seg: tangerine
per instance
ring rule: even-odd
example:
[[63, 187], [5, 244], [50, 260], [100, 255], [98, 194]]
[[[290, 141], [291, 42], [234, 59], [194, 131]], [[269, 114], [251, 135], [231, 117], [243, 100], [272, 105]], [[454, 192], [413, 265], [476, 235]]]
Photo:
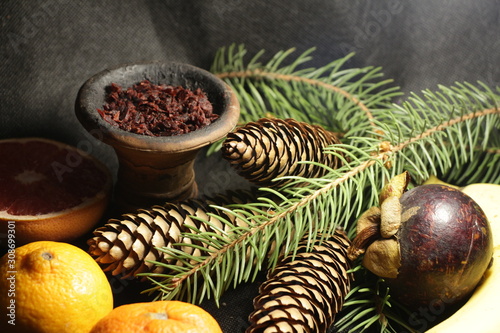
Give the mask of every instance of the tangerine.
[[190, 303], [179, 301], [157, 301], [155, 302], [145, 302], [122, 305], [114, 309], [94, 326], [90, 333], [139, 333], [143, 332], [156, 333], [223, 333], [217, 321], [206, 311], [200, 307]]
[[88, 333], [95, 323], [110, 312], [113, 308], [113, 294], [109, 283], [105, 274], [91, 256], [83, 250], [71, 244], [48, 241], [40, 241], [27, 244], [5, 254], [0, 260], [0, 331], [4, 332], [57, 333]]

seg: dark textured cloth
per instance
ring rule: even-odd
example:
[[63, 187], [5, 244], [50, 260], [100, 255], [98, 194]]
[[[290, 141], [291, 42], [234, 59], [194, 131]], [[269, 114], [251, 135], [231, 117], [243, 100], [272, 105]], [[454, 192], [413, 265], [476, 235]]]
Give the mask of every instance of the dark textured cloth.
[[[321, 66], [350, 52], [357, 52], [347, 66], [382, 66], [383, 72], [406, 92], [437, 88], [438, 84], [450, 85], [456, 81], [483, 82], [492, 87], [500, 85], [500, 0], [345, 1], [319, 0], [294, 1], [192, 0], [136, 1], [3, 0], [0, 4], [1, 31], [0, 37], [0, 137], [44, 136], [84, 147], [116, 171], [117, 162], [113, 151], [87, 134], [74, 115], [74, 104], [78, 89], [88, 77], [104, 69], [125, 63], [159, 60], [184, 62], [208, 69], [215, 53], [221, 47], [236, 43], [244, 43], [251, 55], [264, 48], [268, 58], [280, 50], [296, 47], [298, 54], [312, 47], [317, 47], [311, 66]], [[214, 312], [226, 332], [244, 332], [246, 317], [252, 309], [251, 299], [256, 293], [255, 284], [228, 292], [218, 310], [208, 301], [206, 307]], [[231, 170], [220, 162], [200, 159], [197, 163], [198, 170], [204, 170], [208, 165], [212, 171], [199, 173], [201, 192], [214, 192], [231, 183]], [[145, 298], [136, 294], [143, 288], [133, 283], [114, 281], [118, 303]]]

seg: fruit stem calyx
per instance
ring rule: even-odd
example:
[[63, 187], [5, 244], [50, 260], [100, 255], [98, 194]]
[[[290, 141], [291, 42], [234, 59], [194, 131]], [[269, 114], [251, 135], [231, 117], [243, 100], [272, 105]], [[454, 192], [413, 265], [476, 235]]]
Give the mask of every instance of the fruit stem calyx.
[[349, 246], [347, 254], [348, 258], [352, 261], [358, 258], [361, 254], [365, 253], [365, 252], [369, 245], [370, 245], [381, 237], [380, 232], [380, 224], [373, 224], [375, 225], [368, 226], [361, 230], [353, 240], [351, 245]]
[[410, 174], [407, 171], [395, 176], [388, 181], [381, 191], [379, 198], [379, 207], [375, 206], [370, 208], [359, 217], [358, 222], [357, 234], [348, 250], [348, 255], [349, 259], [353, 260], [357, 259], [360, 255], [365, 253], [367, 249], [371, 244], [380, 239], [388, 239], [395, 235], [401, 224], [401, 207], [399, 199], [407, 189], [411, 179]]
[[42, 258], [49, 261], [53, 259], [53, 257], [54, 257], [52, 253], [48, 252], [43, 252], [41, 256], [42, 256]]

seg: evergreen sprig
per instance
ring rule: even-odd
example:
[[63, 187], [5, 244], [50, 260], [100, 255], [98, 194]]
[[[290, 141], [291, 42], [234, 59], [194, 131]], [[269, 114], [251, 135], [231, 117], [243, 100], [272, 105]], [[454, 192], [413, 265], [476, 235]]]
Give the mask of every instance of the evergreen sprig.
[[[281, 118], [293, 118], [297, 120], [319, 125], [342, 136], [365, 135], [366, 131], [372, 128], [373, 113], [387, 108], [395, 97], [401, 95], [399, 88], [392, 85], [393, 79], [378, 80], [383, 76], [381, 67], [347, 68], [346, 64], [355, 54], [335, 60], [320, 68], [307, 67], [307, 62], [311, 61], [314, 48], [309, 49], [293, 60], [289, 59], [295, 48], [279, 52], [265, 63], [260, 62], [265, 51], [259, 52], [246, 62], [247, 51], [243, 45], [234, 44], [226, 48], [221, 48], [216, 55], [210, 70], [220, 78], [226, 81], [237, 95], [241, 105], [240, 123], [244, 124], [269, 115]], [[209, 153], [219, 149], [218, 145], [214, 145]]]
[[[379, 68], [344, 68], [352, 55], [334, 61], [321, 68], [309, 68], [305, 66], [311, 58], [312, 49], [290, 61], [291, 50], [280, 52], [264, 64], [260, 62], [262, 51], [247, 62], [245, 47], [234, 45], [220, 50], [211, 69], [213, 73], [226, 81], [238, 95], [241, 105], [241, 123], [252, 121], [269, 114], [279, 118], [291, 118], [316, 124], [343, 134], [342, 143], [328, 147], [324, 153], [336, 155], [344, 161], [343, 166], [318, 179], [290, 178], [294, 180], [281, 189], [260, 188], [261, 195], [256, 202], [212, 207], [237, 216], [238, 225], [213, 214], [232, 231], [221, 236], [201, 232], [185, 234], [195, 244], [206, 244], [211, 252], [199, 257], [191, 257], [178, 250], [162, 248], [168, 255], [184, 262], [184, 266], [172, 266], [167, 274], [146, 274], [155, 284], [149, 291], [159, 291], [159, 299], [183, 298], [197, 304], [205, 298], [214, 298], [217, 303], [223, 292], [232, 286], [254, 280], [260, 270], [274, 268], [280, 254], [294, 254], [300, 239], [307, 233], [313, 239], [319, 233], [330, 236], [339, 225], [345, 229], [350, 237], [354, 236], [357, 217], [367, 208], [378, 203], [378, 193], [387, 179], [406, 170], [412, 175], [414, 184], [419, 184], [433, 174], [451, 182], [462, 184], [477, 182], [500, 183], [500, 89], [493, 90], [482, 83], [458, 83], [451, 87], [439, 86], [437, 91], [426, 90], [419, 94], [412, 94], [401, 104], [391, 103], [402, 92], [396, 87], [390, 86], [391, 80], [383, 79]], [[406, 323], [391, 312], [390, 292], [380, 290], [378, 279], [362, 277], [354, 281], [354, 286], [345, 303], [345, 317], [338, 316], [338, 328], [365, 329], [377, 324], [381, 332], [393, 332], [395, 327], [406, 327]], [[269, 194], [278, 199], [269, 199]], [[356, 270], [365, 270], [359, 265]]]

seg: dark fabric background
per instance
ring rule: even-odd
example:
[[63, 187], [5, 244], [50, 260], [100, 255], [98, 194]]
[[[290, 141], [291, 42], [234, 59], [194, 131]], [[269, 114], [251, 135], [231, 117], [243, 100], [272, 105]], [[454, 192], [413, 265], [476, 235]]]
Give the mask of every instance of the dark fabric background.
[[[86, 133], [75, 118], [73, 107], [78, 89], [87, 78], [104, 69], [124, 63], [155, 60], [181, 61], [208, 69], [218, 48], [235, 43], [245, 43], [251, 55], [264, 48], [268, 58], [280, 50], [297, 47], [297, 54], [315, 46], [313, 66], [321, 66], [350, 52], [357, 52], [348, 66], [382, 66], [387, 77], [392, 78], [406, 92], [437, 88], [438, 84], [450, 85], [456, 81], [482, 81], [492, 87], [500, 84], [500, 0], [345, 1], [321, 0], [288, 1], [200, 0], [132, 1], [4, 0], [0, 3], [0, 138], [31, 136], [42, 136], [84, 146], [115, 171], [117, 162], [111, 149], [95, 140]], [[207, 302], [205, 306], [217, 316], [226, 332], [242, 332], [246, 325], [246, 317], [252, 308], [251, 299], [257, 290], [254, 284], [226, 294], [220, 309]], [[216, 192], [225, 187], [235, 186], [229, 169], [219, 161], [200, 158], [196, 168], [201, 171], [198, 176], [202, 193]], [[133, 282], [112, 280], [119, 304], [146, 297], [136, 295], [143, 287]]]

